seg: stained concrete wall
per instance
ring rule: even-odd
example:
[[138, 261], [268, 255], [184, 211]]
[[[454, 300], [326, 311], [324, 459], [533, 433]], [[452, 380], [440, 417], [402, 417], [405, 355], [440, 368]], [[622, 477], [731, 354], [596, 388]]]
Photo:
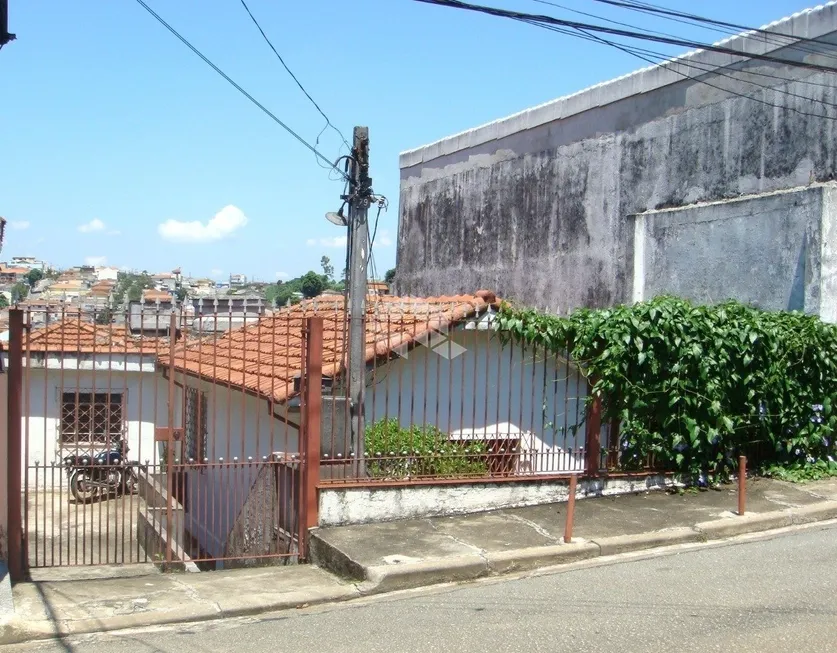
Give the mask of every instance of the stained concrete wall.
[[[396, 293], [432, 296], [489, 287], [504, 297], [561, 313], [583, 306], [598, 307], [631, 300], [634, 274], [634, 213], [779, 190], [834, 178], [837, 167], [835, 131], [837, 77], [794, 66], [699, 51], [662, 66], [652, 67], [401, 155], [401, 181]], [[832, 4], [793, 16], [770, 27], [773, 31], [837, 42], [837, 7]], [[805, 50], [777, 46], [782, 37], [734, 37], [725, 46], [784, 59], [833, 65], [837, 47], [822, 57]], [[752, 297], [765, 295], [758, 276], [749, 279]]]
[[792, 190], [749, 196], [740, 199], [644, 213], [635, 216], [634, 300], [638, 301], [662, 294], [672, 294], [703, 303], [713, 303], [729, 299], [751, 302], [767, 310], [798, 310], [832, 319], [836, 310], [834, 289], [822, 280], [833, 276], [834, 238], [824, 237], [837, 219], [833, 207], [837, 184], [830, 182]]

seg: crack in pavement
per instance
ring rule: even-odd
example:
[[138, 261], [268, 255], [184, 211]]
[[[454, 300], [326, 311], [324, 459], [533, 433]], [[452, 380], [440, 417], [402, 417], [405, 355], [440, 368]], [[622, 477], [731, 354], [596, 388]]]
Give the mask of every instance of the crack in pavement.
[[509, 513], [506, 515], [512, 519], [528, 526], [541, 535], [553, 543], [559, 542], [559, 538], [554, 536], [547, 530], [536, 523], [517, 514], [513, 513]]

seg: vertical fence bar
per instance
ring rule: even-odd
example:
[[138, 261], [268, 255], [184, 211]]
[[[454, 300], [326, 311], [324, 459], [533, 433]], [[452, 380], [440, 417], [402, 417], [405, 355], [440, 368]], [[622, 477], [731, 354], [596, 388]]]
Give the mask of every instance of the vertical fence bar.
[[600, 396], [594, 395], [593, 399], [590, 405], [588, 415], [585, 446], [585, 460], [586, 472], [588, 476], [593, 476], [598, 475], [600, 464], [600, 450], [601, 446], [600, 441], [601, 421], [602, 401]]
[[745, 513], [746, 505], [746, 474], [747, 460], [746, 456], [739, 456], [739, 463], [738, 486], [738, 515], [742, 517]]
[[[317, 486], [319, 482], [320, 469], [322, 387], [323, 329], [323, 319], [319, 317], [307, 318], [306, 328], [305, 375], [304, 399], [305, 448], [302, 463], [304, 473], [303, 478], [304, 488], [303, 495], [305, 522], [303, 535], [307, 543], [307, 530], [318, 525], [318, 505]], [[308, 548], [301, 541], [300, 547], [303, 552]]]
[[22, 369], [24, 324], [22, 309], [10, 309], [9, 317], [8, 405], [7, 417], [8, 419], [7, 476], [9, 572], [12, 580], [18, 581], [23, 579], [25, 570], [24, 553], [24, 535], [22, 525], [21, 483], [22, 455], [21, 447], [22, 443], [21, 425], [22, 421], [22, 387], [23, 373]]
[[175, 378], [176, 316], [173, 310], [170, 317], [169, 332], [169, 347], [168, 412], [168, 421], [166, 461], [166, 490], [167, 494], [166, 507], [166, 562], [169, 566], [172, 562], [173, 550], [172, 540], [174, 531], [173, 524], [174, 461], [175, 387]]

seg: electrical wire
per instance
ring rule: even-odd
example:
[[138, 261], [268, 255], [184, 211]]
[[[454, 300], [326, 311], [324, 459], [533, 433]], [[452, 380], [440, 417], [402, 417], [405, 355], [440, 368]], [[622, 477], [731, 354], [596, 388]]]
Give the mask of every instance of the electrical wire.
[[[789, 47], [815, 54], [821, 54], [832, 59], [837, 58], [835, 55], [823, 53], [819, 50], [802, 47], [802, 44], [819, 44], [833, 49], [834, 44], [820, 38], [805, 37], [785, 34], [761, 28], [755, 28], [744, 25], [717, 20], [694, 14], [675, 10], [665, 7], [635, 0], [592, 0], [597, 2], [693, 26], [701, 27], [730, 35], [740, 35], [744, 37], [750, 37], [754, 34], [762, 36], [764, 41], [785, 47]], [[534, 0], [546, 4], [553, 4], [544, 0]], [[780, 39], [789, 39], [784, 42]]]
[[518, 20], [531, 21], [574, 29], [584, 29], [594, 32], [599, 32], [617, 36], [632, 38], [716, 52], [744, 58], [766, 61], [779, 64], [825, 72], [836, 73], [837, 68], [805, 61], [794, 61], [771, 55], [745, 52], [719, 44], [709, 44], [689, 39], [651, 34], [556, 18], [548, 15], [526, 13], [473, 4], [457, 0], [413, 0], [417, 2]]
[[[595, 41], [621, 50], [654, 65], [659, 65], [669, 68], [675, 65], [691, 66], [699, 69], [699, 65], [684, 59], [660, 63], [637, 52], [631, 51], [631, 46], [620, 44], [591, 33], [591, 31], [582, 27], [576, 27], [577, 23], [538, 15], [524, 14], [464, 3], [457, 0], [415, 0], [429, 4], [437, 4], [450, 7], [471, 9], [492, 15], [508, 18], [577, 38]], [[731, 90], [671, 68], [673, 72], [685, 78], [739, 97], [751, 99], [756, 102], [775, 108], [785, 109], [800, 115], [837, 121], [837, 116], [808, 112], [789, 106], [780, 106], [763, 99]], [[701, 69], [707, 74], [711, 73], [728, 77], [738, 82], [748, 83], [766, 90], [783, 93], [813, 102], [819, 102], [825, 106], [837, 106], [837, 105], [805, 96], [749, 81], [740, 79], [719, 71], [715, 68]], [[746, 57], [751, 56], [744, 53], [733, 51], [738, 56]], [[798, 62], [786, 61], [788, 65], [796, 66]], [[558, 26], [568, 24], [570, 28]], [[660, 53], [659, 57], [667, 57]], [[595, 30], [599, 26], [592, 26]]]
[[[263, 38], [280, 62], [286, 71], [291, 77], [306, 97], [327, 123], [315, 138], [315, 146], [319, 144], [320, 137], [329, 128], [333, 129], [340, 137], [343, 143], [347, 148], [351, 149], [344, 135], [339, 128], [334, 125], [329, 118], [295, 75], [271, 41], [250, 9], [245, 0], [240, 0], [241, 4], [260, 33]], [[327, 167], [320, 163], [317, 159], [318, 164], [322, 167]]]
[[275, 122], [284, 129], [301, 144], [308, 149], [321, 161], [328, 164], [330, 168], [342, 173], [333, 163], [302, 137], [230, 77], [168, 23], [143, 0], [135, 0], [141, 6], [162, 25], [231, 85]]
[[[612, 41], [591, 33], [583, 29], [576, 29], [575, 32], [533, 21], [522, 20], [526, 23], [573, 37], [589, 40], [613, 47], [649, 63], [666, 68], [686, 79], [717, 89], [735, 96], [751, 100], [770, 107], [786, 110], [805, 116], [830, 120], [837, 120], [837, 116], [803, 111], [794, 107], [777, 105], [766, 100], [719, 86], [710, 82], [675, 69], [673, 66], [682, 65], [697, 68], [705, 73], [727, 77], [739, 83], [746, 83], [754, 85], [762, 89], [784, 94], [813, 102], [819, 102], [825, 107], [837, 107], [837, 104], [820, 100], [746, 80], [721, 72], [714, 68], [702, 69], [693, 62], [689, 62], [685, 60], [671, 60], [659, 62], [644, 55], [630, 46]], [[784, 79], [789, 83], [797, 80]], [[658, 53], [662, 57], [666, 56]]]

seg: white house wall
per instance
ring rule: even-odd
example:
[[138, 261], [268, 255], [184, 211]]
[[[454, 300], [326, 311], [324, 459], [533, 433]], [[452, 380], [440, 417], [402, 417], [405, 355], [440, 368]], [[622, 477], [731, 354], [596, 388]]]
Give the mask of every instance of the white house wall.
[[584, 418], [587, 383], [575, 367], [544, 353], [517, 345], [503, 346], [494, 332], [476, 331], [455, 331], [449, 336], [428, 341], [431, 346], [419, 345], [402, 357], [376, 368], [368, 383], [366, 399], [366, 423], [395, 416], [403, 426], [430, 424], [451, 435], [452, 439], [491, 438], [519, 438], [524, 451], [519, 471], [535, 473], [556, 472], [581, 469], [585, 437]]
[[[43, 466], [59, 465], [62, 457], [76, 451], [76, 445], [60, 445], [60, 396], [62, 392], [87, 391], [124, 393], [124, 408], [130, 459], [142, 462], [159, 460], [159, 454], [155, 454], [154, 430], [156, 426], [165, 426], [167, 422], [167, 385], [161, 375], [146, 372], [112, 370], [108, 372], [72, 369], [39, 369], [30, 367], [24, 371], [22, 433], [24, 440], [24, 453], [23, 474], [29, 485], [43, 487], [56, 484], [61, 480], [61, 470]], [[84, 452], [91, 450], [88, 445], [79, 445], [77, 451]], [[35, 477], [36, 463], [40, 467], [37, 481]]]

